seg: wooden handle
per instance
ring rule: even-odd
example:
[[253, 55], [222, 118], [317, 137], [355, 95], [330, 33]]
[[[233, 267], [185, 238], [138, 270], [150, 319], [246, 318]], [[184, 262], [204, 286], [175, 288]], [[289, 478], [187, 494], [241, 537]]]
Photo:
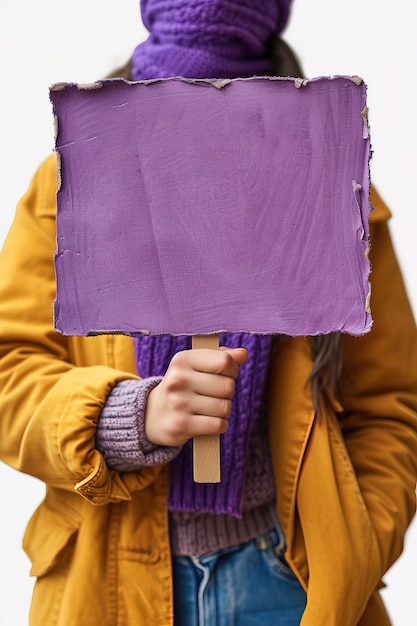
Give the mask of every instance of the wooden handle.
[[[220, 465], [220, 435], [200, 435], [193, 438], [193, 463], [194, 481], [198, 483], [219, 483], [221, 480]], [[199, 349], [203, 348], [214, 349], [219, 349], [219, 339], [218, 335], [197, 335], [192, 337], [192, 349]]]

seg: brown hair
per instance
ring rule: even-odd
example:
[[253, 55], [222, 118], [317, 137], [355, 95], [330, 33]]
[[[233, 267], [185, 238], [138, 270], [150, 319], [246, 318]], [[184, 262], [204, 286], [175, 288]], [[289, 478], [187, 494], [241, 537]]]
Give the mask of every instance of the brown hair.
[[[332, 333], [328, 334], [309, 337], [313, 361], [313, 365], [310, 377], [312, 387], [314, 406], [317, 411], [325, 389], [330, 386], [338, 399], [341, 398], [342, 356], [341, 333]], [[278, 76], [304, 77], [299, 60], [285, 41], [277, 36], [270, 41], [270, 55], [273, 61], [275, 71]]]

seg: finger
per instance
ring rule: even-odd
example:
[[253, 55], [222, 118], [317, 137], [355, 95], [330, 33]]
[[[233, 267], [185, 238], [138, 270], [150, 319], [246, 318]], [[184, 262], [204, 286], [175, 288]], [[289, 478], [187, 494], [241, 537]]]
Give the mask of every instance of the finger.
[[239, 372], [239, 365], [247, 360], [247, 351], [242, 348], [237, 348], [231, 349], [227, 348], [223, 350], [201, 349], [188, 351], [188, 356], [183, 352], [176, 355], [174, 359], [186, 360], [189, 366], [197, 371], [215, 374], [219, 374], [236, 378]]
[[190, 402], [190, 412], [194, 415], [204, 415], [221, 419], [226, 420], [229, 418], [232, 407], [232, 400], [228, 398], [218, 398], [201, 395], [194, 395]]
[[240, 366], [246, 362], [248, 358], [248, 351], [244, 348], [233, 348], [223, 347], [219, 349], [222, 350], [227, 351], [236, 363]]
[[194, 393], [204, 396], [221, 399], [230, 399], [233, 397], [235, 390], [235, 378], [228, 376], [216, 374], [210, 374], [199, 372], [194, 372], [190, 378], [190, 385]]
[[227, 430], [229, 423], [227, 419], [223, 419], [215, 416], [200, 414], [191, 416], [187, 422], [187, 430], [184, 434], [187, 439], [201, 435], [217, 435], [224, 434]]

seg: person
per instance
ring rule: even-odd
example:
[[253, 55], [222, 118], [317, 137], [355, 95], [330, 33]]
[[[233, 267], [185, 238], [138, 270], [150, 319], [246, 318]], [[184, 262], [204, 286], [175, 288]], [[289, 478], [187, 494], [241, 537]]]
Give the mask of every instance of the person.
[[[417, 332], [388, 229], [389, 211], [374, 188], [371, 195], [372, 330], [361, 338], [337, 334], [303, 338], [236, 334], [223, 336], [223, 350], [188, 350], [189, 338], [116, 336], [64, 337], [53, 330], [52, 307], [55, 294], [54, 254], [56, 239], [56, 161], [52, 155], [41, 165], [21, 202], [1, 253], [0, 270], [0, 453], [2, 461], [45, 482], [47, 495], [30, 520], [23, 540], [36, 580], [30, 614], [30, 626], [89, 626], [95, 624], [163, 626], [220, 625], [384, 626], [390, 623], [379, 594], [384, 574], [401, 553], [405, 532], [414, 514], [417, 461]], [[270, 74], [302, 77], [297, 57], [281, 37], [290, 13], [290, 0], [141, 0], [142, 18], [151, 35], [115, 75], [134, 80], [174, 76], [228, 78]], [[222, 433], [224, 477], [219, 485], [195, 485], [189, 475], [190, 439], [198, 434]]]

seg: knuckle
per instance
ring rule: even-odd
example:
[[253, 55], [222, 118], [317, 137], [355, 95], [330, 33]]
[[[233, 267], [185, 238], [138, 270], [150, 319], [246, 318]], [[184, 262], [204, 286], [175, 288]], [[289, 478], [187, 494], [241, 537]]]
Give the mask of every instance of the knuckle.
[[219, 373], [223, 374], [227, 374], [227, 376], [233, 379], [233, 380], [237, 378], [239, 371], [239, 367], [230, 354], [226, 352], [218, 352], [220, 357], [219, 362]]
[[165, 376], [165, 383], [166, 389], [168, 393], [175, 393], [185, 388], [187, 383], [187, 379], [185, 374], [183, 370], [174, 366], [168, 370]]
[[219, 419], [217, 420], [216, 421], [216, 430], [214, 434], [223, 434], [227, 431], [228, 427], [228, 420], [224, 419]]
[[170, 429], [171, 435], [178, 436], [188, 436], [189, 422], [185, 413], [178, 413], [171, 421], [170, 425]]
[[231, 377], [225, 377], [224, 384], [224, 393], [225, 397], [231, 399], [233, 396], [235, 392], [235, 379]]
[[232, 360], [230, 356], [227, 352], [220, 351], [218, 352], [219, 360], [219, 367], [221, 372], [225, 371], [226, 370], [230, 367], [230, 361]]
[[170, 395], [170, 404], [171, 410], [175, 416], [175, 419], [179, 419], [180, 415], [181, 417], [186, 414], [189, 408], [189, 404], [187, 400], [187, 396], [183, 393], [174, 390]]
[[187, 351], [180, 351], [176, 353], [175, 353], [170, 362], [173, 365], [177, 365], [183, 367], [187, 361]]
[[223, 418], [224, 419], [229, 417], [231, 412], [232, 404], [231, 400], [227, 399], [222, 399], [220, 405], [220, 412], [219, 417]]

